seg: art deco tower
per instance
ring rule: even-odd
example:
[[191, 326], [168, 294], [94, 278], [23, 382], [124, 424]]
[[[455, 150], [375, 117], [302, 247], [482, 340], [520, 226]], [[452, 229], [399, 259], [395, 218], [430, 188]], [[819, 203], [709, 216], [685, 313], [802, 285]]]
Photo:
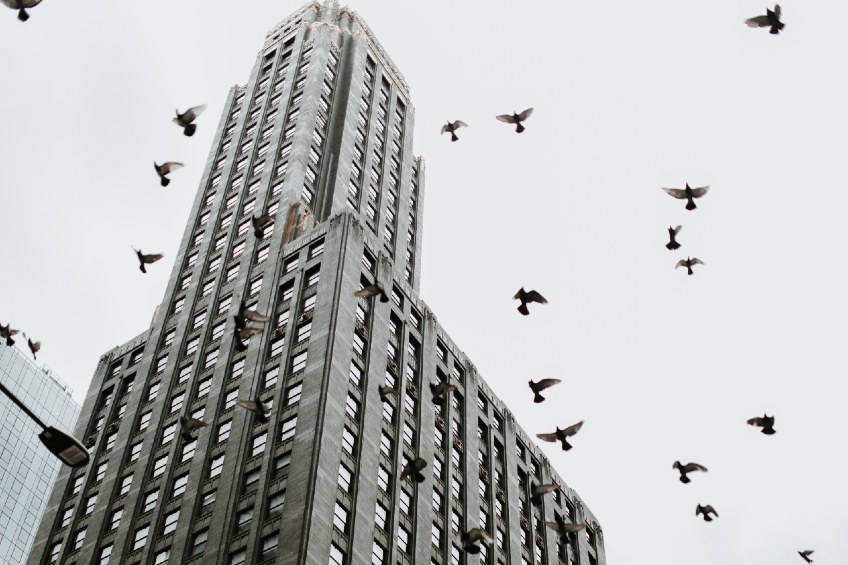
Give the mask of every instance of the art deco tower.
[[[403, 77], [358, 14], [329, 1], [311, 2], [269, 32], [246, 85], [230, 92], [159, 314], [141, 335], [101, 357], [76, 430], [90, 444], [94, 459], [87, 470], [62, 470], [39, 533], [30, 564], [306, 564], [605, 563], [601, 530], [592, 514], [560, 479], [419, 297], [424, 165], [411, 151], [414, 113]], [[261, 333], [241, 342], [235, 334], [233, 317], [242, 301], [272, 318]], [[459, 531], [483, 526], [496, 538], [493, 546], [479, 556], [462, 553]], [[556, 518], [589, 524], [579, 535], [563, 539], [543, 524]], [[420, 456], [428, 462], [423, 483], [398, 479], [405, 462]], [[428, 386], [446, 378], [458, 389], [442, 407], [434, 403]], [[532, 485], [554, 481], [563, 487], [537, 506], [529, 502]], [[355, 298], [354, 291], [377, 281], [387, 290], [389, 302]], [[236, 405], [236, 401], [258, 399], [271, 407], [267, 420]], [[204, 420], [209, 425], [182, 438], [180, 415]], [[255, 236], [250, 217], [273, 213], [276, 219]], [[381, 402], [379, 386], [399, 387], [400, 393]]]

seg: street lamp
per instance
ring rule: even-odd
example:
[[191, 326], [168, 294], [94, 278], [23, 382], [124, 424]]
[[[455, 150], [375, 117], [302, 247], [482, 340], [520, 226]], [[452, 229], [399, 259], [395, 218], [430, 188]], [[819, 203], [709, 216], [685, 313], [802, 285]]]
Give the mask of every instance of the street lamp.
[[0, 382], [0, 390], [7, 396], [44, 430], [38, 436], [47, 449], [64, 463], [72, 467], [83, 467], [89, 462], [90, 456], [88, 450], [75, 438], [56, 428], [45, 424], [19, 399]]

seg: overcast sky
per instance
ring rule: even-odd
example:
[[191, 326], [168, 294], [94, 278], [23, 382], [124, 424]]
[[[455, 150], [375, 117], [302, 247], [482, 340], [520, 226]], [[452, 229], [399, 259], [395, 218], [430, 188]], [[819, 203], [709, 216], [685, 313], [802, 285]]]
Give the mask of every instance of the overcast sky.
[[[784, 32], [778, 36], [744, 26], [744, 19], [766, 12], [763, 2], [654, 0], [641, 3], [363, 0], [350, 5], [362, 15], [409, 82], [415, 112], [415, 152], [426, 157], [422, 296], [454, 339], [531, 435], [586, 420], [569, 453], [543, 445], [556, 469], [601, 520], [609, 565], [798, 564], [797, 549], [815, 549], [816, 564], [843, 563], [848, 552], [848, 471], [843, 419], [846, 397], [848, 195], [845, 178], [848, 85], [845, 78], [847, 3], [813, 0], [783, 4]], [[229, 86], [245, 83], [267, 31], [303, 3], [288, 0], [107, 2], [46, 0], [21, 25], [12, 10], [0, 9], [0, 223], [3, 235], [0, 319], [43, 341], [41, 359], [83, 399], [100, 354], [144, 331], [163, 294]], [[201, 103], [210, 105], [194, 138], [185, 138], [170, 120], [175, 110]], [[692, 213], [659, 189], [686, 184], [713, 186]], [[551, 302], [521, 317], [510, 298], [521, 285], [541, 291]], [[564, 379], [541, 407], [532, 404], [526, 381], [546, 377]], [[536, 110], [520, 137], [493, 116], [531, 106]], [[146, 277], [139, 274], [131, 245], [166, 256]], [[159, 186], [152, 161], [185, 161], [166, 190]], [[776, 415], [776, 436], [766, 437], [744, 423], [762, 412]], [[676, 459], [709, 467], [687, 486], [677, 482]], [[442, 123], [458, 118], [469, 124], [456, 144], [438, 133]], [[710, 524], [694, 517], [696, 503], [711, 503], [721, 516]], [[688, 254], [705, 262], [692, 277], [673, 265]], [[666, 251], [667, 226], [682, 224], [679, 252]]]

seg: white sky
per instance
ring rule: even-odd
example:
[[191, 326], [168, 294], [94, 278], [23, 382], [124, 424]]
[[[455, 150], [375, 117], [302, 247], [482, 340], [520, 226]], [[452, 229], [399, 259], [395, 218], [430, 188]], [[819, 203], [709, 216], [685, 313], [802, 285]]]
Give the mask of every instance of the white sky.
[[[814, 548], [816, 563], [844, 563], [848, 550], [846, 447], [841, 433], [846, 391], [846, 205], [845, 177], [846, 129], [845, 33], [848, 5], [831, 0], [784, 3], [785, 31], [778, 37], [744, 26], [743, 19], [765, 12], [763, 2], [654, 0], [642, 3], [364, 0], [351, 5], [364, 17], [409, 82], [416, 111], [415, 151], [426, 158], [422, 296], [528, 433], [545, 432], [586, 419], [568, 454], [549, 443], [543, 446], [560, 473], [602, 521], [609, 565], [798, 564], [797, 549]], [[143, 331], [162, 296], [229, 85], [244, 84], [267, 30], [303, 4], [299, 0], [92, 2], [47, 0], [22, 25], [11, 10], [0, 10], [0, 224], [3, 233], [0, 318], [44, 341], [41, 358], [83, 398], [99, 355]], [[210, 104], [194, 138], [185, 138], [170, 120], [174, 111], [200, 103]], [[692, 213], [659, 189], [686, 183], [713, 186]], [[540, 290], [551, 301], [522, 318], [510, 297], [522, 285]], [[527, 379], [563, 378], [541, 407], [532, 404]], [[675, 459], [702, 463], [711, 469], [683, 486], [671, 466]], [[521, 137], [493, 115], [536, 107]], [[154, 159], [186, 162], [163, 190], [152, 168]], [[141, 277], [130, 244], [167, 257]], [[746, 418], [775, 413], [777, 435], [767, 438], [745, 424]], [[470, 124], [453, 144], [437, 133], [443, 122], [459, 118]], [[683, 223], [679, 253], [666, 251], [666, 227]], [[713, 504], [721, 517], [708, 525], [693, 515], [696, 503]], [[673, 266], [688, 254], [706, 262], [691, 278]]]

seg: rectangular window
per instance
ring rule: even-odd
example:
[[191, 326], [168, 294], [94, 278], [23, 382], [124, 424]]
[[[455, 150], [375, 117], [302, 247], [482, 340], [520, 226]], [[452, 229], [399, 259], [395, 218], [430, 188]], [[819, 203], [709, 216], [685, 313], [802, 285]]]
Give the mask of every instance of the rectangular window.
[[172, 489], [172, 498], [174, 498], [181, 495], [185, 492], [188, 481], [188, 473], [178, 476], [174, 481]]
[[175, 531], [179, 517], [180, 512], [179, 509], [166, 515], [163, 528], [163, 535], [166, 535]]
[[347, 524], [349, 513], [339, 502], [336, 502], [335, 507], [333, 524], [339, 531], [343, 533], [347, 533]]
[[279, 441], [281, 442], [285, 441], [294, 437], [297, 419], [297, 415], [282, 422], [281, 426], [280, 437]]
[[155, 460], [153, 469], [152, 473], [152, 477], [157, 477], [161, 475], [164, 471], [167, 465], [168, 457], [167, 455]]
[[146, 525], [136, 530], [133, 544], [132, 549], [134, 550], [142, 548], [146, 543], [149, 531], [149, 525]]
[[139, 459], [142, 447], [142, 442], [134, 444], [131, 448], [131, 450], [129, 458], [129, 462], [133, 462]]
[[124, 495], [128, 493], [130, 489], [132, 481], [132, 473], [123, 477], [119, 491], [119, 496]]
[[233, 407], [238, 397], [238, 388], [228, 391], [225, 397], [224, 405], [223, 409], [225, 410]]
[[268, 500], [268, 517], [276, 516], [281, 514], [283, 510], [285, 501], [285, 491], [272, 495]]
[[194, 535], [192, 542], [192, 546], [190, 552], [190, 556], [196, 556], [200, 555], [204, 552], [205, 546], [208, 540], [208, 536], [209, 532], [207, 528]]
[[214, 349], [213, 351], [209, 352], [206, 356], [204, 365], [204, 369], [208, 369], [214, 365], [218, 357], [219, 349]]
[[179, 411], [182, 408], [185, 395], [185, 393], [183, 392], [176, 395], [172, 398], [171, 403], [170, 411], [171, 413]]
[[196, 399], [204, 396], [210, 391], [212, 384], [212, 377], [209, 377], [199, 382], [197, 388]]
[[222, 314], [228, 311], [232, 301], [232, 295], [228, 295], [220, 300], [218, 304], [217, 311], [218, 314]]
[[355, 452], [356, 444], [356, 437], [354, 433], [349, 429], [346, 426], [343, 431], [342, 442], [342, 447], [349, 455], [354, 456]]
[[293, 374], [305, 368], [306, 363], [307, 359], [307, 355], [308, 351], [304, 351], [297, 355], [292, 358], [292, 362], [291, 373]]
[[118, 508], [112, 512], [109, 525], [109, 531], [117, 529], [120, 523], [122, 516], [123, 512], [123, 508]]
[[254, 437], [252, 441], [252, 447], [251, 456], [255, 456], [261, 454], [264, 450], [266, 445], [267, 439], [267, 432], [261, 434]]
[[302, 382], [295, 385], [288, 387], [286, 391], [285, 406], [290, 406], [296, 404], [299, 400], [301, 396], [302, 388]]
[[279, 367], [275, 367], [265, 372], [263, 379], [263, 388], [267, 388], [273, 386], [277, 383], [279, 374]]
[[148, 512], [155, 508], [158, 497], [158, 490], [153, 490], [155, 491], [148, 492], [145, 496], [144, 502], [142, 508], [142, 513]]
[[230, 282], [238, 276], [240, 264], [237, 264], [228, 269], [225, 282]]
[[213, 458], [210, 463], [210, 468], [209, 477], [211, 478], [216, 476], [221, 473], [224, 462], [224, 454], [222, 454], [217, 457]]
[[221, 442], [227, 440], [229, 436], [232, 425], [232, 420], [227, 420], [219, 425], [217, 438], [216, 442]]

